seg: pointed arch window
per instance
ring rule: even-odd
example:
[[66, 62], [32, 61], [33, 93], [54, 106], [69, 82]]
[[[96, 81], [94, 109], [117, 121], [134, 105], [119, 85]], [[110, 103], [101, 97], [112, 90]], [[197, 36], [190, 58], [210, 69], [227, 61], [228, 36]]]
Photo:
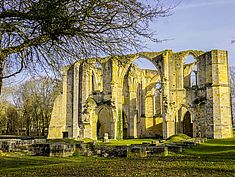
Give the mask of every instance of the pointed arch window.
[[191, 87], [196, 87], [198, 84], [197, 76], [198, 72], [196, 63], [193, 67], [191, 74], [191, 79], [190, 77], [191, 83]]

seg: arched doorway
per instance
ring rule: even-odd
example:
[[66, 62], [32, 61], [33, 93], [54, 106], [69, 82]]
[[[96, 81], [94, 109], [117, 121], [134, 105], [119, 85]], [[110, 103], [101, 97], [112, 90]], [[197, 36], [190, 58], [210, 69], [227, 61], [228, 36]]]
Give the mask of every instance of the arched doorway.
[[191, 115], [189, 111], [188, 110], [184, 116], [183, 121], [183, 133], [191, 137], [193, 137], [193, 124], [191, 122]]
[[107, 133], [108, 133], [109, 137], [111, 137], [111, 132], [112, 134], [111, 130], [112, 124], [112, 115], [109, 109], [105, 107], [103, 107], [103, 109], [102, 107], [98, 113], [97, 130], [97, 136], [99, 139], [104, 137], [104, 134]]

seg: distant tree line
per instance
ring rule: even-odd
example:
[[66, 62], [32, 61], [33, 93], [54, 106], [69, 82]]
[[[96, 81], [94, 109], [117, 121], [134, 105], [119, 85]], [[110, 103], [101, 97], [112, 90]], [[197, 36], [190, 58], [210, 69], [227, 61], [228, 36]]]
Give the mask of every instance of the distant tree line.
[[22, 135], [45, 136], [47, 135], [50, 119], [54, 101], [56, 97], [61, 91], [60, 82], [47, 78], [42, 78], [38, 79], [32, 79], [24, 83], [17, 88], [14, 88], [14, 91], [11, 93], [4, 92], [8, 95], [8, 99], [2, 98], [0, 102], [0, 134]]

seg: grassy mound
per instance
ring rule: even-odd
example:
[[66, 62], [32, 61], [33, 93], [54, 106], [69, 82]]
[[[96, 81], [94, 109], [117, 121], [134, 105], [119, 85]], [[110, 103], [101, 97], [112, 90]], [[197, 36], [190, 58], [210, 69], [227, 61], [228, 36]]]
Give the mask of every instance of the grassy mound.
[[166, 139], [168, 143], [169, 142], [176, 142], [190, 139], [192, 138], [184, 134], [176, 134], [178, 135], [173, 135]]

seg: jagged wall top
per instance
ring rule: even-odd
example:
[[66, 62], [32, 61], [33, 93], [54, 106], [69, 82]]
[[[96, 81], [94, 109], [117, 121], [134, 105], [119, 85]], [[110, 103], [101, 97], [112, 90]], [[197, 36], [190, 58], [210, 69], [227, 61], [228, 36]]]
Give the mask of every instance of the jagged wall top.
[[73, 65], [74, 65], [77, 63], [84, 62], [91, 63], [98, 62], [102, 64], [103, 63], [105, 63], [110, 60], [110, 59], [119, 61], [121, 63], [130, 63], [137, 59], [138, 58], [145, 58], [151, 61], [159, 56], [166, 54], [173, 54], [178, 57], [175, 58], [185, 58], [189, 55], [191, 55], [195, 57], [197, 57], [205, 53], [207, 53], [206, 52], [198, 50], [189, 50], [177, 52], [172, 52], [174, 51], [167, 49], [169, 50], [166, 50], [158, 52], [140, 52], [133, 54], [121, 55], [117, 55], [104, 57], [88, 58], [84, 60], [80, 60], [76, 61]]

